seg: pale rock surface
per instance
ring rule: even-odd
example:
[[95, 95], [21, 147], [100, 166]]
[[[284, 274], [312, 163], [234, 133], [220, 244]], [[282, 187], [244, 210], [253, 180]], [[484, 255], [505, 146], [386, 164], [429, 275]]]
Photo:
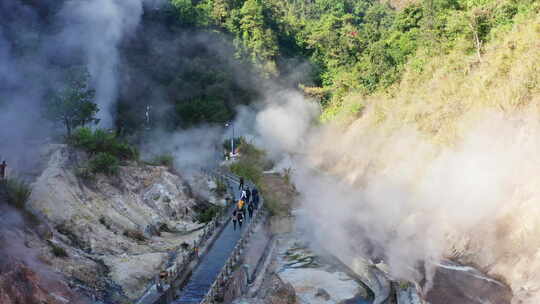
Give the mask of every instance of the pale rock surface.
[[[33, 191], [28, 204], [29, 209], [45, 218], [55, 230], [53, 241], [64, 247], [69, 254], [69, 258], [60, 259], [51, 257], [51, 264], [57, 269], [71, 278], [76, 279], [95, 291], [116, 292], [122, 297], [126, 297], [132, 301], [140, 296], [159, 270], [169, 262], [169, 254], [179, 250], [182, 243], [192, 244], [201, 232], [202, 225], [195, 222], [197, 202], [192, 184], [181, 177], [170, 172], [166, 167], [141, 165], [134, 163], [120, 167], [118, 176], [110, 177], [99, 175], [92, 181], [84, 181], [76, 176], [75, 168], [85, 162], [87, 158], [84, 153], [74, 151], [63, 145], [55, 145], [43, 157], [49, 160], [42, 173], [33, 184]], [[196, 191], [206, 192], [210, 198], [212, 192], [205, 177], [200, 175]], [[143, 238], [138, 240], [124, 235], [128, 231]], [[111, 284], [121, 287], [121, 291], [115, 291]], [[160, 226], [166, 227], [169, 232], [160, 232]]]

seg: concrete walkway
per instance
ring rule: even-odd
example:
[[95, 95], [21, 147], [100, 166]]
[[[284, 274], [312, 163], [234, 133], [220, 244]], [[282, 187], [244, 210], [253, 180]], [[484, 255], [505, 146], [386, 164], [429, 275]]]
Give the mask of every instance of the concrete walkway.
[[[235, 231], [231, 220], [227, 225], [204, 257], [201, 262], [184, 287], [180, 292], [180, 297], [172, 303], [177, 304], [200, 303], [204, 298], [228, 259], [234, 248], [241, 237], [244, 230], [247, 229], [251, 219], [247, 215], [241, 230], [238, 226]], [[236, 181], [233, 181], [234, 185], [234, 198], [240, 198], [240, 193]]]

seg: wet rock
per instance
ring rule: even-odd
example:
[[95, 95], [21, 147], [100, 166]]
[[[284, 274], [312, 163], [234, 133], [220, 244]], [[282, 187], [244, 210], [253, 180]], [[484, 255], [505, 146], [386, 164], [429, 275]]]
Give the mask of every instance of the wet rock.
[[161, 236], [161, 232], [159, 228], [152, 224], [150, 224], [146, 226], [144, 234], [150, 237], [155, 236]]
[[421, 298], [416, 289], [412, 284], [408, 283], [403, 283], [398, 285], [396, 292], [396, 296], [397, 304], [422, 304], [422, 302]]
[[298, 297], [302, 303], [326, 303], [325, 298], [316, 296], [318, 289], [323, 289], [330, 297], [332, 301], [337, 302], [349, 299], [354, 297], [362, 287], [358, 283], [343, 272], [332, 272], [328, 269], [300, 268], [293, 269], [287, 268], [279, 273], [280, 278], [285, 282], [290, 283], [294, 288]]
[[327, 301], [330, 300], [330, 296], [326, 290], [322, 288], [318, 288], [315, 294], [315, 297], [318, 297], [322, 298]]
[[511, 303], [512, 295], [510, 288], [500, 282], [486, 276], [477, 270], [471, 267], [458, 265], [448, 261], [439, 264], [433, 279], [433, 287], [427, 291], [426, 300], [433, 304], [479, 304], [488, 303], [507, 304]]
[[265, 297], [264, 302], [268, 304], [295, 304], [297, 303], [295, 290], [292, 284], [283, 282], [277, 275], [273, 275], [271, 279], [270, 288], [269, 288]]

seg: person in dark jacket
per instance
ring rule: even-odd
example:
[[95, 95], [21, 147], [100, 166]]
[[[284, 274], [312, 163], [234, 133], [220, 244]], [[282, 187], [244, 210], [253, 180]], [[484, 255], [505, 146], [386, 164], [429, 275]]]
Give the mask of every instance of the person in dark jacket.
[[248, 211], [250, 219], [253, 217], [254, 208], [253, 203], [250, 203], [248, 206]]
[[239, 186], [239, 190], [242, 190], [244, 187], [244, 178], [242, 177], [240, 177]]
[[232, 215], [233, 229], [234, 230], [236, 230], [237, 222], [237, 210], [234, 210]]
[[243, 228], [242, 227], [242, 226], [244, 219], [244, 213], [242, 212], [237, 212], [237, 220], [239, 225], [239, 229]]
[[258, 208], [259, 198], [259, 194], [257, 188], [253, 188], [251, 192], [252, 196], [252, 200], [254, 205], [255, 210], [256, 209]]
[[249, 188], [250, 187], [246, 187], [246, 203], [250, 203], [251, 201], [250, 202], [251, 194], [252, 194]]

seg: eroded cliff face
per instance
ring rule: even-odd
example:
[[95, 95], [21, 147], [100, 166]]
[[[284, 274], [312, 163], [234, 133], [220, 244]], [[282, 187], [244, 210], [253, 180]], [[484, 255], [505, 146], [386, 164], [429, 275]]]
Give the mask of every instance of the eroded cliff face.
[[[208, 201], [219, 201], [214, 197], [200, 197], [197, 193], [213, 193], [205, 176], [192, 177], [189, 181], [171, 172], [167, 168], [134, 163], [121, 167], [117, 176], [111, 177], [99, 175], [89, 181], [76, 176], [76, 166], [86, 160], [86, 155], [63, 145], [58, 145], [49, 148], [43, 156], [47, 163], [44, 170], [32, 185], [32, 193], [26, 208], [42, 218], [40, 224], [30, 229], [25, 222], [10, 235], [3, 234], [3, 240], [17, 239], [22, 242], [20, 251], [12, 251], [11, 255], [20, 267], [12, 267], [0, 276], [0, 282], [11, 280], [13, 276], [20, 277], [23, 285], [9, 287], [12, 292], [6, 294], [13, 302], [28, 289], [34, 290], [38, 299], [48, 299], [53, 292], [46, 287], [40, 287], [39, 274], [34, 276], [36, 265], [58, 274], [59, 282], [69, 290], [68, 285], [94, 299], [115, 303], [131, 303], [140, 296], [159, 271], [175, 256], [196, 238], [202, 225], [196, 221], [197, 211]], [[28, 251], [36, 252], [30, 259], [19, 259], [17, 252]]]

